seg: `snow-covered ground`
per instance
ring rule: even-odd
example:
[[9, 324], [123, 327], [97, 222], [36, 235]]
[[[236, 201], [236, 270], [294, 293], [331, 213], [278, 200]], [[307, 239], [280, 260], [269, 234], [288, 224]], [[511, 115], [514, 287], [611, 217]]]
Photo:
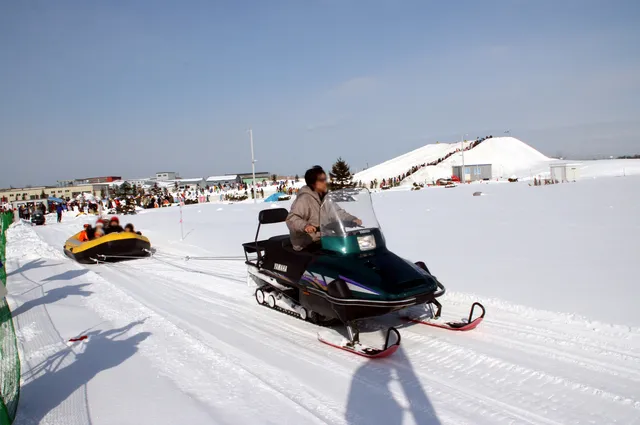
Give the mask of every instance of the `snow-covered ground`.
[[[388, 359], [368, 360], [319, 344], [314, 326], [257, 305], [248, 286], [243, 261], [184, 260], [185, 256], [241, 256], [241, 243], [254, 239], [257, 212], [271, 204], [203, 204], [184, 207], [184, 241], [180, 241], [179, 209], [175, 207], [144, 211], [128, 219], [150, 239], [158, 254], [153, 258], [112, 265], [81, 266], [63, 256], [62, 243], [90, 217], [81, 216], [38, 227], [15, 225], [8, 231], [8, 287], [23, 360], [23, 384], [17, 424], [375, 424], [640, 424], [640, 317], [637, 313], [640, 224], [639, 177], [585, 179], [577, 183], [532, 187], [525, 183], [468, 185], [374, 194], [374, 204], [390, 249], [410, 259], [424, 261], [448, 288], [444, 314], [462, 318], [473, 299], [487, 306], [487, 319], [470, 333], [455, 333], [418, 325], [402, 327], [402, 348]], [[282, 224], [264, 227], [265, 237], [285, 231]], [[392, 317], [378, 320], [384, 326], [400, 323]], [[89, 339], [71, 344], [68, 339], [87, 334]], [[471, 196], [480, 189], [487, 196]]]

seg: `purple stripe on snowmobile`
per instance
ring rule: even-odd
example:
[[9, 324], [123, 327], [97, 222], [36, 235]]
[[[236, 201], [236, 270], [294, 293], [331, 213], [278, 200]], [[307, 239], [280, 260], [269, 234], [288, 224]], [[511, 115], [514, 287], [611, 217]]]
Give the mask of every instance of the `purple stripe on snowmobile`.
[[338, 277], [348, 283], [352, 284], [356, 286], [371, 292], [377, 295], [379, 295], [379, 293], [357, 282], [345, 277], [341, 275]]
[[326, 286], [326, 283], [323, 281], [317, 278], [313, 278], [306, 276], [303, 275], [302, 278], [304, 280], [313, 283], [315, 283], [322, 286]]

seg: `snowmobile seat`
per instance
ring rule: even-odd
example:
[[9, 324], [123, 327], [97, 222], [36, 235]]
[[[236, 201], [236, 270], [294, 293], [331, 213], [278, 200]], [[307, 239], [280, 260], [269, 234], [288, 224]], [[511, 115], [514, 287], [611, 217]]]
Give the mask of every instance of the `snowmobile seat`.
[[286, 221], [288, 214], [288, 210], [284, 208], [277, 208], [271, 209], [261, 210], [259, 214], [259, 222], [262, 226], [262, 224], [274, 224], [284, 222]]
[[289, 238], [286, 235], [273, 237], [267, 240], [258, 241], [258, 238], [261, 226], [264, 224], [273, 224], [285, 222], [288, 215], [288, 210], [284, 208], [273, 208], [271, 209], [260, 210], [258, 218], [259, 224], [256, 233], [255, 240], [252, 242], [244, 243], [243, 246], [245, 252], [246, 262], [250, 262], [247, 254], [257, 254], [258, 263], [262, 263], [262, 258], [268, 247], [274, 244], [275, 239], [279, 245], [282, 245], [282, 238]]
[[306, 252], [298, 252], [293, 249], [289, 235], [283, 235], [270, 238], [263, 242], [265, 249], [264, 253], [259, 264], [260, 267], [270, 271], [279, 272], [285, 275], [294, 281], [299, 280], [306, 269], [308, 264], [313, 260], [313, 254]]

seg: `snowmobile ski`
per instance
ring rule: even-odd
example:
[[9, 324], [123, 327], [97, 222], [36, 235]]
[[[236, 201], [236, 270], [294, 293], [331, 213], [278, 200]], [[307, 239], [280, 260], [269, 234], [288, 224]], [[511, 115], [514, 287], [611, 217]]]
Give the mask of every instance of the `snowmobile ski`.
[[[365, 344], [360, 343], [357, 333], [351, 342], [347, 339], [343, 337], [338, 341], [333, 341], [325, 337], [320, 333], [318, 333], [318, 339], [319, 341], [332, 347], [340, 349], [367, 358], [382, 358], [390, 356], [399, 348], [401, 339], [400, 334], [393, 326], [387, 330], [387, 334], [385, 340], [385, 346], [382, 348], [371, 347]], [[395, 338], [395, 342], [390, 343], [391, 338]]]
[[[442, 306], [436, 301], [435, 304], [438, 310], [430, 316], [425, 318], [419, 317], [406, 317], [407, 320], [414, 323], [455, 331], [469, 331], [474, 329], [482, 322], [485, 315], [485, 309], [483, 305], [477, 302], [473, 302], [469, 316], [467, 321], [451, 322], [446, 322], [441, 319], [440, 314]], [[477, 306], [481, 311], [481, 315], [474, 319], [474, 311]]]

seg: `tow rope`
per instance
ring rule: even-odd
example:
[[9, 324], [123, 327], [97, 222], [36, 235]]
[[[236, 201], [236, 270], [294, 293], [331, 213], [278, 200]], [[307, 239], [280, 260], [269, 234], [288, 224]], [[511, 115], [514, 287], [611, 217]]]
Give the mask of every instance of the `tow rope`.
[[212, 256], [208, 257], [202, 256], [182, 256], [163, 253], [159, 253], [149, 250], [143, 250], [151, 255], [147, 256], [138, 256], [116, 255], [106, 255], [102, 254], [96, 255], [96, 259], [93, 260], [99, 263], [99, 260], [116, 259], [144, 259], [153, 258], [159, 255], [168, 258], [187, 261], [193, 260], [210, 261], [245, 261], [245, 256]]

